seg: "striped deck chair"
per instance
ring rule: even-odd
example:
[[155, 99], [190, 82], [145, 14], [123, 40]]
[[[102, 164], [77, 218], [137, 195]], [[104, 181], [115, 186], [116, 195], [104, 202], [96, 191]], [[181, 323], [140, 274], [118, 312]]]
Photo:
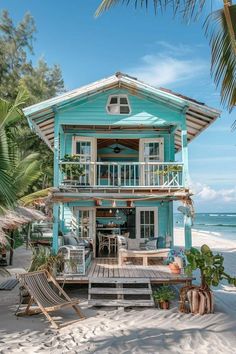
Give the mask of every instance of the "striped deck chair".
[[[84, 319], [85, 317], [82, 312], [78, 305], [79, 301], [78, 299], [71, 299], [59, 285], [49, 272], [45, 271], [38, 271], [18, 275], [21, 284], [27, 289], [30, 295], [30, 299], [25, 309], [16, 313], [17, 316], [30, 315], [36, 314], [42, 312], [51, 323], [53, 327], [58, 329], [60, 327], [52, 318], [48, 313], [59, 310], [66, 307], [72, 307], [80, 317], [80, 319]], [[54, 290], [51, 284], [53, 284], [58, 290], [58, 292]], [[76, 321], [71, 321], [64, 324], [63, 326], [71, 323]], [[31, 306], [35, 303], [35, 304], [39, 306]]]

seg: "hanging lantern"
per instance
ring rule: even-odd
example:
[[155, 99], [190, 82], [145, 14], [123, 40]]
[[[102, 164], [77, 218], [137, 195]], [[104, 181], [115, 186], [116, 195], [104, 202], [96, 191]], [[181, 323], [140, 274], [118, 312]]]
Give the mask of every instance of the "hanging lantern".
[[102, 204], [102, 200], [100, 199], [95, 199], [95, 206], [101, 206]]
[[114, 199], [112, 203], [112, 208], [115, 208], [116, 206], [116, 201]]

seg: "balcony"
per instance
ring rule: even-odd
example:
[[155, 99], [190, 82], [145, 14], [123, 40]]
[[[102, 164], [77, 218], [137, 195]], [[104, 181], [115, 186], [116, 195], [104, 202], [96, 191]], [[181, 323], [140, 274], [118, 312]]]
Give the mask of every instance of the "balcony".
[[135, 189], [147, 188], [176, 189], [184, 187], [183, 174], [183, 163], [171, 162], [66, 162], [62, 161], [59, 163], [60, 167], [60, 187], [89, 188], [124, 189], [131, 188]]

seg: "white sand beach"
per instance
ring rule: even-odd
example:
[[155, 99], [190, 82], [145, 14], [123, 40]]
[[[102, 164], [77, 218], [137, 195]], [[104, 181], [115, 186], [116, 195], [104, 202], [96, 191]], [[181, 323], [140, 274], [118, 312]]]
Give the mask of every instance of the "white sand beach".
[[[72, 295], [81, 297], [81, 305], [88, 319], [59, 330], [52, 330], [42, 315], [22, 318], [16, 318], [14, 314], [17, 300], [17, 288], [11, 291], [0, 291], [0, 353], [98, 353], [102, 354], [109, 353], [127, 353], [161, 353], [166, 354], [174, 353], [203, 354], [212, 353], [216, 354], [221, 353], [227, 354], [235, 353], [236, 341], [236, 288], [223, 284], [215, 290], [216, 302], [216, 313], [204, 316], [178, 313], [177, 302], [173, 303], [170, 310], [166, 311], [157, 309], [134, 309], [130, 310], [114, 309], [95, 309], [87, 307], [87, 297], [85, 288], [78, 290], [73, 289]], [[205, 242], [214, 250], [222, 252], [225, 257], [226, 270], [232, 274], [236, 275], [236, 241], [228, 241], [219, 236], [197, 232], [193, 232], [193, 245], [198, 247]], [[183, 233], [179, 228], [175, 233], [175, 244], [179, 246], [183, 245]], [[70, 316], [68, 311], [66, 317]]]

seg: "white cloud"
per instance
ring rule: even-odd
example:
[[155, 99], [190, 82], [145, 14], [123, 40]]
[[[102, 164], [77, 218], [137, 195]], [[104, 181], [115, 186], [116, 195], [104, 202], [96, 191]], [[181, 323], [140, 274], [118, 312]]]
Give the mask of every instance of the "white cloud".
[[208, 69], [208, 62], [205, 61], [196, 57], [194, 53], [194, 48], [189, 47], [181, 44], [177, 46], [174, 46], [166, 42], [158, 42], [161, 49], [157, 54], [150, 54], [146, 55], [141, 58], [141, 64], [127, 70], [130, 74], [154, 86], [162, 86], [184, 81], [191, 80], [205, 73]]
[[214, 200], [214, 202], [225, 203], [229, 203], [236, 202], [236, 186], [232, 188], [226, 189], [221, 189], [217, 190], [213, 188], [208, 185], [202, 185], [201, 183], [197, 183], [192, 186], [193, 193], [195, 194], [195, 199], [199, 201], [203, 201], [212, 203]]

